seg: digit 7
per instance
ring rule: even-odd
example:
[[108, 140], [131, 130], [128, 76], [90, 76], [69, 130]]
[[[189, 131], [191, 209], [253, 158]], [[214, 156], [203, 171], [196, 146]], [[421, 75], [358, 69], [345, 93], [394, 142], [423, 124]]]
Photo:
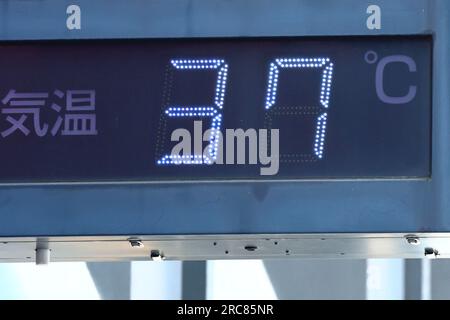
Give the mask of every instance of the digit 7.
[[[324, 146], [326, 133], [327, 117], [327, 110], [329, 106], [329, 101], [332, 81], [333, 65], [329, 58], [276, 58], [270, 65], [266, 97], [265, 108], [268, 111], [277, 108], [282, 110], [283, 107], [275, 106], [277, 98], [278, 81], [280, 70], [290, 68], [297, 68], [301, 69], [308, 68], [316, 68], [322, 71], [320, 97], [319, 101], [321, 106], [317, 107], [320, 111], [316, 121], [316, 130], [313, 145], [313, 155], [305, 155], [301, 154], [297, 156], [306, 156], [312, 158], [313, 160], [322, 159], [324, 154]], [[296, 108], [302, 109], [298, 105]], [[281, 153], [279, 157], [283, 156]]]

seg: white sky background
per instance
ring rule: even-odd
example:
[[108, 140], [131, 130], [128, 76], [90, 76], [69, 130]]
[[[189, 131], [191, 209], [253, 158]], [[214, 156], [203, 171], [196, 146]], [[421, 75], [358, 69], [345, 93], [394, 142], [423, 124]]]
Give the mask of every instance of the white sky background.
[[251, 299], [260, 300], [265, 299], [270, 300], [277, 299], [277, 297], [263, 263], [261, 260], [219, 260], [217, 261], [208, 261], [207, 266], [207, 299], [222, 299], [226, 300], [235, 299]]
[[0, 300], [11, 299], [57, 299], [61, 300], [68, 299], [99, 299], [99, 295], [85, 263], [79, 262], [74, 263], [53, 263], [43, 266], [37, 266], [32, 263], [16, 263], [0, 264]]
[[[33, 263], [8, 263], [0, 264], [0, 300], [13, 299], [100, 299], [99, 295], [85, 263], [78, 262], [74, 263], [51, 263], [46, 266], [37, 266]], [[220, 260], [207, 262], [207, 299], [278, 299], [262, 261], [258, 260]], [[181, 299], [181, 262], [166, 261], [161, 263], [151, 262], [133, 262], [131, 278], [131, 299]], [[404, 261], [400, 259], [369, 259], [367, 267], [367, 279], [357, 279], [367, 282], [367, 299], [404, 299]]]
[[[46, 266], [37, 266], [33, 263], [22, 263], [0, 264], [0, 300], [7, 299], [100, 299], [99, 295], [85, 263], [51, 263]], [[277, 299], [262, 261], [257, 260], [243, 260], [238, 261], [208, 261], [208, 287], [207, 294], [209, 299]], [[168, 261], [159, 263], [151, 262], [132, 262], [131, 293], [131, 299], [181, 299], [181, 263]]]

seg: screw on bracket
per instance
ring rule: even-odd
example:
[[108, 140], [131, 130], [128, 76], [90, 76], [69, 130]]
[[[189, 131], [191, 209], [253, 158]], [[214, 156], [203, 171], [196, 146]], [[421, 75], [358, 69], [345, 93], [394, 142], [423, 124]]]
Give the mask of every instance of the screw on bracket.
[[248, 251], [253, 252], [257, 250], [258, 249], [257, 246], [251, 245], [246, 245], [244, 249]]
[[426, 256], [433, 255], [433, 253], [436, 258], [439, 254], [440, 255], [438, 251], [438, 250], [435, 249], [430, 247], [428, 247], [424, 249], [424, 255]]
[[415, 245], [419, 245], [420, 243], [420, 238], [416, 236], [412, 235], [408, 235], [407, 237], [406, 235], [406, 239], [408, 243], [408, 244]]
[[138, 239], [130, 239], [128, 240], [131, 246], [131, 247], [136, 248], [140, 248], [144, 247], [144, 245], [142, 241]]
[[160, 261], [165, 260], [165, 258], [163, 254], [158, 250], [151, 250], [150, 257], [152, 261]]

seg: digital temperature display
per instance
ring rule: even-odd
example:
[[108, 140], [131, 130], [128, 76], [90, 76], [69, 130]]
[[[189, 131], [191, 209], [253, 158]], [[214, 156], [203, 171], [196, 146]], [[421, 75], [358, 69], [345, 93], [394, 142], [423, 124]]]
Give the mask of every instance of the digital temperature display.
[[0, 151], [0, 182], [58, 182], [220, 180], [261, 180], [384, 178], [422, 178], [431, 176], [431, 104], [432, 38], [427, 36], [379, 36], [373, 37], [308, 37], [107, 40], [8, 42], [0, 43]]

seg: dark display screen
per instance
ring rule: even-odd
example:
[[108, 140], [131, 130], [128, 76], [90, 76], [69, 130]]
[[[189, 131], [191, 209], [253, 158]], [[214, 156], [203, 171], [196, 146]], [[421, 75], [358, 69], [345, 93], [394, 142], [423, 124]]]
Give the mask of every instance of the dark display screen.
[[0, 44], [0, 151], [0, 182], [216, 180], [382, 178], [429, 177], [431, 173], [431, 85], [432, 37], [392, 37], [249, 38], [57, 41], [45, 42], [9, 42]]

